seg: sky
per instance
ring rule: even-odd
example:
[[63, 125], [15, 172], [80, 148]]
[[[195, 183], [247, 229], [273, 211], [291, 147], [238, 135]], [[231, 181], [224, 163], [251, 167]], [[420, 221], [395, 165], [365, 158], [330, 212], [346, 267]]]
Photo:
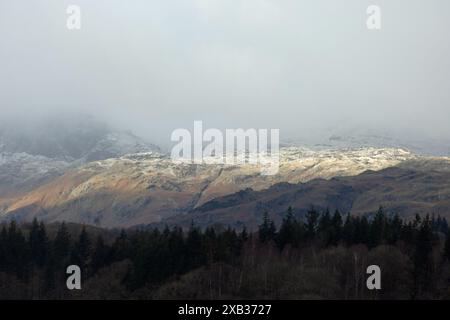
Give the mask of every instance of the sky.
[[[193, 120], [202, 120], [207, 128], [255, 128], [280, 129], [282, 137], [310, 136], [339, 129], [368, 128], [396, 133], [404, 136], [425, 134], [437, 138], [450, 136], [450, 102], [450, 2], [446, 0], [318, 0], [310, 1], [288, 0], [94, 0], [0, 0], [0, 118], [13, 117], [19, 124], [21, 120], [59, 112], [77, 112], [88, 113], [163, 145], [169, 143], [171, 132], [177, 128], [193, 128]], [[67, 30], [68, 5], [78, 5], [81, 10], [81, 30]], [[367, 30], [368, 5], [378, 5], [381, 10], [381, 30]]]

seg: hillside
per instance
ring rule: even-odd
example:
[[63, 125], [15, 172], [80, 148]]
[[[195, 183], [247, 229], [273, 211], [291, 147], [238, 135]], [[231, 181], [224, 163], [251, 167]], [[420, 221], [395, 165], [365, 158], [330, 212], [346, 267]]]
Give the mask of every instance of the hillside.
[[[181, 214], [187, 216], [216, 199], [248, 189], [260, 191], [281, 183], [297, 184], [317, 179], [330, 179], [341, 176], [355, 176], [367, 170], [381, 170], [416, 157], [401, 149], [382, 149], [366, 148], [343, 150], [314, 150], [302, 148], [287, 148], [281, 150], [279, 174], [272, 176], [261, 176], [259, 166], [247, 165], [240, 166], [202, 165], [173, 162], [169, 157], [158, 153], [146, 153], [127, 155], [121, 157], [92, 162], [69, 170], [65, 173], [23, 195], [12, 199], [4, 206], [1, 214], [6, 219], [31, 220], [34, 216], [50, 222], [63, 220], [109, 227], [120, 227], [161, 222], [170, 217]], [[239, 199], [235, 199], [233, 205], [244, 207], [244, 203]], [[236, 215], [236, 221], [241, 220]]]
[[261, 220], [263, 214], [266, 210], [278, 224], [280, 223], [288, 207], [293, 206], [295, 215], [302, 217], [313, 206], [322, 210], [328, 208], [333, 211], [337, 209], [344, 213], [361, 214], [375, 212], [381, 205], [391, 214], [396, 213], [407, 219], [412, 217], [416, 214], [436, 214], [450, 219], [450, 158], [419, 158], [402, 162], [395, 166], [376, 171], [368, 171], [356, 176], [336, 177], [329, 180], [317, 179], [305, 183], [295, 184], [282, 183], [273, 186], [267, 190], [257, 191], [250, 189], [244, 190], [237, 193], [213, 200], [199, 207], [188, 215], [178, 215], [166, 220], [161, 224], [188, 226], [193, 220], [196, 225], [205, 226], [219, 223], [238, 227], [246, 226], [254, 229]]

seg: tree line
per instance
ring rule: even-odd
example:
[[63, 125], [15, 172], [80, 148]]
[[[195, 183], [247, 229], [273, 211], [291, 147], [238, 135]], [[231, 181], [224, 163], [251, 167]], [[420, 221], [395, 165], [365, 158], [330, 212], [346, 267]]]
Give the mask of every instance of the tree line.
[[[373, 215], [356, 216], [327, 210], [320, 212], [312, 207], [305, 216], [295, 215], [293, 208], [288, 208], [280, 226], [276, 226], [269, 214], [265, 213], [257, 232], [214, 227], [200, 229], [193, 223], [187, 231], [180, 228], [150, 229], [93, 232], [89, 227], [76, 228], [69, 224], [47, 225], [35, 219], [31, 224], [18, 225], [13, 221], [2, 226], [0, 233], [0, 298], [31, 299], [113, 298], [120, 299], [137, 298], [156, 299], [173, 298], [330, 298], [357, 299], [362, 298], [393, 299], [429, 299], [450, 297], [450, 291], [443, 285], [450, 280], [450, 239], [448, 221], [442, 217], [417, 216], [411, 220], [403, 220], [397, 215], [389, 215], [381, 208]], [[384, 272], [382, 292], [368, 292], [364, 287], [365, 264], [371, 263], [380, 264]], [[66, 288], [66, 267], [73, 264], [80, 266], [82, 273], [82, 291], [71, 291]]]

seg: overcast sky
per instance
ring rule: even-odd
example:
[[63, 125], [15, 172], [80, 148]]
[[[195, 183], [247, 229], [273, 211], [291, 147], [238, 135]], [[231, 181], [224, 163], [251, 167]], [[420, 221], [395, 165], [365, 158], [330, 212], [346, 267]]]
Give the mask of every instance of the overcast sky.
[[[93, 114], [163, 144], [170, 140], [170, 132], [179, 127], [192, 128], [194, 120], [203, 120], [206, 127], [233, 128], [243, 127], [280, 128], [282, 136], [298, 136], [328, 128], [372, 127], [412, 134], [423, 132], [436, 137], [450, 135], [450, 0], [341, 0], [157, 0], [74, 0], [68, 1], [46, 0], [0, 0], [0, 117], [5, 117], [13, 112], [20, 117], [59, 111], [80, 111]], [[382, 29], [378, 32], [366, 28], [366, 8], [372, 4], [380, 5], [382, 12]], [[66, 9], [71, 3], [81, 7], [81, 30], [69, 31], [66, 27]]]

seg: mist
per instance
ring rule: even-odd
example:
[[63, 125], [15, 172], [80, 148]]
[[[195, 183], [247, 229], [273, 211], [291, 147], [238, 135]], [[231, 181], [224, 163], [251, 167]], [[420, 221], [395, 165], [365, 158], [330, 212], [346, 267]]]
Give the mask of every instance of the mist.
[[[443, 139], [450, 134], [450, 68], [449, 57], [450, 3], [445, 0], [420, 1], [416, 0], [377, 1], [353, 0], [342, 1], [326, 0], [307, 1], [284, 0], [213, 0], [133, 1], [107, 0], [37, 1], [1, 0], [0, 8], [0, 119], [14, 119], [20, 125], [35, 118], [56, 113], [87, 113], [164, 146], [170, 143], [170, 133], [177, 128], [191, 128], [194, 120], [202, 120], [207, 127], [226, 128], [279, 128], [283, 137], [308, 137], [340, 131], [368, 129], [404, 137], [421, 136]], [[374, 3], [382, 9], [382, 30], [368, 30], [366, 8]], [[73, 3], [81, 8], [81, 30], [68, 30], [66, 8]]]

